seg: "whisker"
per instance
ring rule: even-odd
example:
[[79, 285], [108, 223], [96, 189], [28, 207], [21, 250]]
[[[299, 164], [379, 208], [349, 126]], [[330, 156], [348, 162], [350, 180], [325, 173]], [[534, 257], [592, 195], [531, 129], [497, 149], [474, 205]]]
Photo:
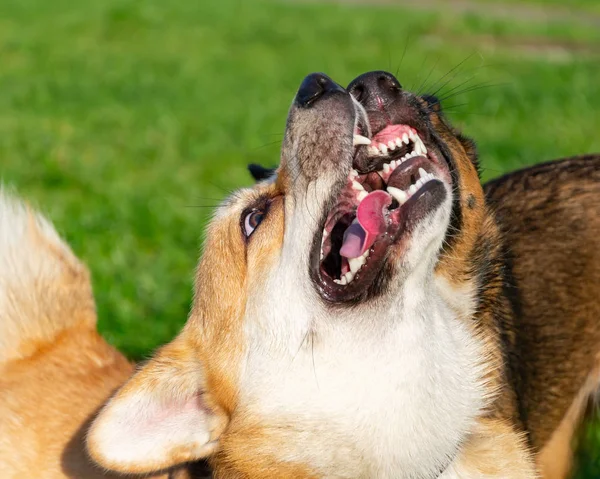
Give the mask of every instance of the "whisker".
[[439, 61], [439, 56], [436, 61], [430, 70], [427, 76], [423, 81], [419, 87], [417, 91], [417, 95], [420, 95], [426, 83], [430, 77], [437, 65]]
[[397, 78], [398, 74], [404, 59], [407, 49], [410, 37], [410, 32], [407, 32], [404, 48], [400, 62], [397, 68], [394, 76]]
[[[430, 88], [433, 88], [435, 84], [440, 82], [450, 74], [458, 69], [476, 53], [472, 53], [469, 55], [452, 68], [445, 74], [441, 77], [433, 84], [432, 84]], [[449, 79], [441, 86], [435, 90], [432, 94], [434, 96], [446, 85], [455, 78], [458, 73], [460, 73], [460, 69], [458, 72]]]

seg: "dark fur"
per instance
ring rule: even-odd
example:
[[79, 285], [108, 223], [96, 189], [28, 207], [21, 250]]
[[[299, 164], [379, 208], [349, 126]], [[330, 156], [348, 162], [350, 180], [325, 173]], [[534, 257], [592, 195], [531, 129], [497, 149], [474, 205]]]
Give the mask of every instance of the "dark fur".
[[542, 164], [512, 173], [487, 183], [484, 188], [488, 204], [493, 210], [505, 243], [503, 271], [504, 296], [509, 302], [514, 321], [504, 326], [507, 331], [504, 338], [508, 380], [516, 394], [519, 419], [535, 451], [542, 448], [558, 425], [590, 372], [597, 364], [600, 345], [600, 253], [597, 246], [600, 233], [600, 155], [588, 155]]

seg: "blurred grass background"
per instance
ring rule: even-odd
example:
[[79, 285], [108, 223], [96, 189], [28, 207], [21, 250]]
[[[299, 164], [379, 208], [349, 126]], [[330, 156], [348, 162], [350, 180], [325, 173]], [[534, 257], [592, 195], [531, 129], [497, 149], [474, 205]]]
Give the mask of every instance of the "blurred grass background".
[[[396, 73], [404, 87], [431, 92], [439, 89], [450, 118], [478, 141], [485, 180], [519, 167], [555, 158], [600, 150], [600, 2], [593, 0], [560, 1], [456, 0], [310, 2], [213, 1], [107, 0], [66, 1], [4, 0], [0, 3], [0, 160], [2, 180], [47, 213], [78, 254], [91, 267], [98, 306], [100, 330], [110, 342], [137, 360], [174, 335], [185, 321], [191, 298], [191, 282], [204, 225], [211, 208], [235, 187], [251, 184], [244, 166], [250, 162], [276, 165], [287, 109], [300, 82], [307, 73], [323, 70], [343, 85], [367, 70], [385, 69]], [[600, 429], [586, 431], [579, 478], [600, 478]]]

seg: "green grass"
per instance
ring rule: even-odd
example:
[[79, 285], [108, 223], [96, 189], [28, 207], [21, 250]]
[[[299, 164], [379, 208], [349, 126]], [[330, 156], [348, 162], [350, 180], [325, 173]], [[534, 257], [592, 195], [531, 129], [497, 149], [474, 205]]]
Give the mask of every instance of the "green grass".
[[[395, 70], [404, 86], [459, 94], [446, 101], [450, 118], [478, 141], [486, 180], [512, 169], [562, 156], [600, 150], [597, 113], [600, 109], [600, 29], [575, 19], [540, 22], [456, 13], [451, 8], [426, 10], [381, 7], [235, 1], [88, 0], [84, 2], [28, 0], [5, 0], [0, 3], [0, 162], [3, 181], [45, 211], [92, 270], [101, 333], [131, 357], [140, 359], [174, 336], [186, 319], [191, 297], [191, 281], [204, 225], [211, 208], [230, 190], [251, 183], [244, 166], [250, 162], [276, 164], [287, 110], [301, 79], [311, 71], [324, 71], [343, 85], [367, 69]], [[585, 465], [587, 477], [600, 477], [599, 455], [590, 445]], [[593, 3], [581, 0], [574, 7], [593, 16]]]

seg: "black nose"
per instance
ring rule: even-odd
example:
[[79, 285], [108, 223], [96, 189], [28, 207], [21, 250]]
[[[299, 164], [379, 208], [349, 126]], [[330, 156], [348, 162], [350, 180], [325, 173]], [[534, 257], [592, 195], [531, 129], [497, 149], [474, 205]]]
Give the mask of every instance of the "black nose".
[[297, 93], [295, 101], [300, 107], [307, 108], [311, 106], [320, 99], [325, 97], [327, 94], [335, 92], [346, 92], [343, 88], [332, 80], [326, 75], [322, 73], [314, 73], [307, 76], [303, 81]]
[[378, 104], [380, 100], [386, 103], [392, 101], [400, 94], [402, 87], [398, 80], [390, 73], [383, 71], [374, 71], [361, 75], [353, 80], [348, 87], [348, 91], [359, 101], [364, 105], [373, 103], [372, 108], [383, 106]]

